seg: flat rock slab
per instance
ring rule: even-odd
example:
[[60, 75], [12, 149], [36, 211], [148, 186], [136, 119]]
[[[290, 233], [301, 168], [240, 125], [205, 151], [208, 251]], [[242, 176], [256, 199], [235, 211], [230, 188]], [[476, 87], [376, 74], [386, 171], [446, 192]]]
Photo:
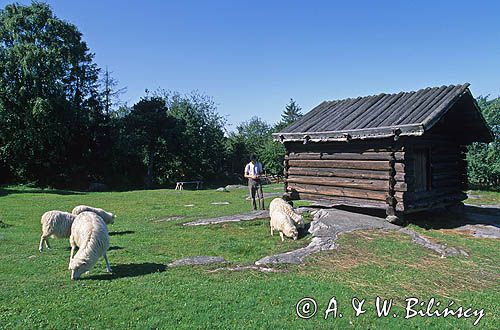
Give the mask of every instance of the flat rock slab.
[[413, 242], [424, 247], [432, 250], [438, 253], [442, 258], [447, 257], [451, 257], [461, 255], [465, 256], [469, 256], [467, 252], [463, 250], [456, 248], [452, 247], [448, 247], [445, 245], [436, 243], [423, 236], [412, 230], [405, 228], [400, 228], [399, 232], [410, 236]]
[[226, 260], [224, 258], [215, 256], [193, 256], [195, 257], [190, 257], [173, 261], [173, 262], [168, 264], [169, 267], [185, 266], [192, 265], [204, 265], [218, 263], [226, 263]]
[[215, 205], [228, 205], [231, 203], [229, 202], [213, 202], [210, 204]]
[[392, 224], [382, 219], [371, 216], [334, 209], [318, 210], [314, 212], [314, 218], [308, 231], [313, 236], [309, 245], [303, 248], [292, 251], [271, 256], [267, 256], [255, 262], [256, 265], [275, 264], [285, 263], [290, 264], [299, 264], [304, 262], [304, 258], [314, 253], [329, 250], [336, 248], [335, 240], [337, 239], [338, 234], [358, 230], [380, 229], [391, 230], [397, 230], [401, 227]]
[[301, 264], [307, 256], [317, 252], [331, 250], [336, 248], [336, 240], [339, 234], [360, 230], [374, 230], [397, 231], [410, 236], [415, 243], [438, 253], [443, 257], [461, 255], [467, 256], [468, 255], [465, 251], [435, 243], [424, 237], [412, 230], [395, 225], [388, 222], [384, 219], [372, 216], [335, 209], [324, 209], [313, 212], [314, 218], [308, 231], [313, 236], [308, 246], [293, 251], [265, 257], [255, 262], [256, 265], [278, 264], [282, 263], [291, 264]]
[[288, 271], [285, 269], [280, 269], [264, 267], [252, 265], [246, 266], [225, 267], [215, 269], [213, 270], [209, 270], [209, 272], [230, 271], [238, 271], [255, 270], [260, 272], [269, 273], [279, 273]]
[[247, 221], [265, 218], [269, 218], [269, 212], [266, 210], [261, 210], [259, 211], [255, 211], [243, 214], [226, 216], [219, 217], [215, 218], [205, 219], [198, 220], [185, 223], [182, 225], [189, 226], [197, 226], [215, 224], [231, 222]]
[[170, 216], [172, 217], [168, 217], [155, 220], [153, 222], [159, 223], [162, 222], [167, 222], [171, 221], [180, 220], [186, 218], [183, 216]]

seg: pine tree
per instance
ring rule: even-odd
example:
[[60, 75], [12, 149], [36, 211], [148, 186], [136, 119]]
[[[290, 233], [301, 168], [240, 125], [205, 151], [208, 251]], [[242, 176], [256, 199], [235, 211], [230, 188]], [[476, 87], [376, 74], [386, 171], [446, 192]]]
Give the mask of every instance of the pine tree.
[[277, 124], [276, 128], [280, 129], [284, 128], [288, 126], [302, 117], [303, 115], [301, 112], [301, 107], [291, 98], [289, 103], [286, 106], [281, 116], [281, 121]]

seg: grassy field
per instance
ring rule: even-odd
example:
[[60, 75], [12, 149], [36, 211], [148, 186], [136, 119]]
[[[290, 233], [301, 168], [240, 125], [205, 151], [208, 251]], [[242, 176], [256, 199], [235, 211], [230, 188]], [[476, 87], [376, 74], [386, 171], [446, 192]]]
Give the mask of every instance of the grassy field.
[[[220, 266], [205, 266], [169, 268], [165, 265], [176, 259], [198, 255], [222, 256], [233, 265], [247, 265], [264, 256], [308, 245], [308, 235], [296, 241], [287, 240], [282, 243], [278, 236], [270, 237], [267, 220], [197, 227], [181, 226], [186, 221], [249, 211], [245, 189], [230, 192], [161, 190], [100, 193], [83, 193], [11, 187], [0, 189], [0, 233], [0, 328], [49, 328], [58, 329], [93, 328], [232, 329], [254, 328], [271, 329], [343, 329], [347, 328], [374, 329], [462, 329], [475, 328], [498, 329], [500, 292], [499, 274], [500, 246], [497, 240], [475, 238], [447, 230], [426, 230], [414, 225], [410, 227], [437, 241], [465, 249], [471, 256], [442, 259], [432, 252], [414, 244], [408, 236], [373, 231], [349, 233], [339, 237], [339, 249], [311, 256], [304, 265], [279, 267], [285, 271], [280, 273], [209, 271]], [[69, 253], [68, 239], [50, 239], [52, 249], [39, 253], [37, 249], [40, 236], [40, 216], [47, 210], [57, 209], [69, 211], [79, 203], [105, 208], [117, 214], [115, 224], [110, 226], [111, 248], [108, 254], [114, 274], [106, 274], [104, 261], [100, 260], [90, 275], [84, 275], [81, 281], [71, 281], [67, 268]], [[423, 301], [435, 297], [443, 307], [454, 301], [454, 307], [460, 305], [484, 310], [485, 314], [477, 327], [473, 327], [474, 317], [468, 319], [425, 317], [403, 318], [406, 297], [416, 297]], [[307, 321], [296, 316], [295, 305], [304, 297], [312, 297], [317, 301], [318, 313]], [[373, 309], [376, 296], [395, 300], [390, 316], [377, 318]], [[333, 296], [339, 304], [337, 318], [323, 318], [328, 303]], [[356, 317], [350, 303], [353, 297], [365, 300], [366, 313]], [[489, 193], [487, 199], [500, 202], [500, 193]], [[280, 186], [267, 186], [265, 191], [279, 192]], [[228, 201], [230, 205], [214, 205], [210, 203]], [[170, 217], [185, 217], [174, 221], [164, 221]]]

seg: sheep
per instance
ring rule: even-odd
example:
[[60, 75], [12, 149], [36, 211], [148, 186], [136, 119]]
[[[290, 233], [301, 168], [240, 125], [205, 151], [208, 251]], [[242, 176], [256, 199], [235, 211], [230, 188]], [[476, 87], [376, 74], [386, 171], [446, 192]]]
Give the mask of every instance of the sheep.
[[48, 237], [51, 236], [61, 238], [69, 237], [71, 233], [71, 227], [76, 215], [66, 212], [53, 210], [44, 213], [41, 218], [42, 229], [42, 233], [39, 246], [39, 251], [42, 252], [44, 243], [46, 248], [50, 248], [48, 241]]
[[297, 240], [298, 236], [298, 232], [296, 227], [294, 223], [289, 216], [281, 212], [274, 212], [271, 216], [270, 224], [271, 232], [272, 237], [274, 233], [274, 230], [278, 230], [280, 234], [281, 240], [284, 241], [284, 235], [293, 238], [293, 240]]
[[[79, 214], [75, 219], [71, 228], [70, 244], [71, 244], [70, 260], [68, 269], [71, 270], [71, 279], [76, 280], [85, 272], [90, 271], [100, 257], [103, 256], [106, 263], [107, 272], [110, 273], [112, 271], [110, 267], [106, 252], [109, 248], [109, 235], [106, 225], [101, 217], [92, 212], [87, 211]], [[79, 248], [75, 255], [75, 251], [77, 247]]]
[[295, 223], [297, 227], [297, 228], [302, 229], [305, 227], [305, 224], [302, 216], [294, 211], [293, 207], [284, 200], [281, 198], [276, 198], [271, 201], [271, 202], [269, 206], [269, 211], [271, 216], [271, 218], [273, 213], [277, 212], [281, 212], [289, 216]]
[[90, 206], [82, 205], [78, 205], [80, 206], [76, 206], [72, 211], [72, 214], [77, 215], [83, 212], [87, 211], [92, 212], [96, 214], [102, 218], [106, 224], [112, 224], [114, 223], [115, 215], [100, 208], [95, 208]]

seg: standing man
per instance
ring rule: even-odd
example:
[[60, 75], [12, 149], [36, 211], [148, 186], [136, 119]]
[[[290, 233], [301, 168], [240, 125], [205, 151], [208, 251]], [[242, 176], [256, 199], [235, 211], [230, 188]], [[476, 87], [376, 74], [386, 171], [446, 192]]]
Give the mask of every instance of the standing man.
[[261, 181], [260, 182], [260, 177], [262, 174], [262, 167], [261, 163], [257, 161], [256, 155], [251, 155], [250, 162], [246, 165], [244, 175], [245, 178], [248, 178], [248, 185], [252, 203], [253, 210], [257, 210], [256, 199], [255, 201], [256, 194], [259, 201], [259, 206], [261, 210], [264, 210], [264, 200]]

